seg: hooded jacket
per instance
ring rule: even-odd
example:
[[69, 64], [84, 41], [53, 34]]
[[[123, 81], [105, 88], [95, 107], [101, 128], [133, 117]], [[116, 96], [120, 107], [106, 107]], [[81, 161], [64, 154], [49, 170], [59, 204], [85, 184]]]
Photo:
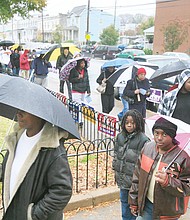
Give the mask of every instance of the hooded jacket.
[[29, 51], [28, 50], [24, 50], [24, 52], [20, 57], [20, 69], [23, 70], [29, 70], [30, 69], [30, 65], [28, 59], [28, 53]]
[[[154, 191], [153, 214], [153, 220], [164, 219], [177, 219], [186, 212], [188, 206], [188, 202], [190, 194], [190, 158], [185, 151], [182, 151], [177, 158], [176, 158], [167, 171], [168, 175], [168, 184], [162, 187], [159, 183], [155, 183]], [[129, 204], [132, 206], [138, 207], [138, 211], [140, 215], [142, 215], [144, 208], [148, 190], [151, 178], [154, 170], [160, 157], [156, 147], [156, 144], [153, 140], [152, 142], [146, 143], [138, 160], [136, 168], [133, 175], [132, 185], [129, 192]], [[177, 146], [175, 146], [163, 155], [160, 163], [159, 170], [168, 166], [181, 149]]]
[[165, 95], [163, 99], [159, 105], [158, 109], [158, 113], [162, 114], [163, 115], [172, 116], [174, 112], [177, 102], [177, 96], [180, 90], [183, 86], [187, 79], [190, 78], [190, 70], [188, 69], [186, 70], [185, 70], [179, 75], [178, 80], [179, 83], [177, 88], [169, 92]]
[[24, 130], [22, 129], [15, 128], [14, 132], [6, 138], [7, 144], [7, 153], [4, 160], [3, 169], [3, 199], [4, 211], [3, 220], [46, 220], [62, 220], [63, 216], [63, 210], [69, 201], [72, 194], [72, 178], [65, 149], [62, 141], [68, 137], [68, 133], [46, 122], [40, 139], [30, 153], [25, 162], [20, 172], [11, 199], [10, 196], [10, 178], [12, 162], [13, 162], [16, 145], [20, 137]]

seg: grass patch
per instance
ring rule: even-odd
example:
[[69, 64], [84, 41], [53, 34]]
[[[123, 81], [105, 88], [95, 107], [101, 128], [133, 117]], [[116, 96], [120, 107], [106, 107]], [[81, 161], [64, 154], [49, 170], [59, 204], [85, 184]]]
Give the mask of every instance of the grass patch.
[[6, 135], [7, 135], [11, 125], [12, 125], [12, 120], [5, 118], [0, 116], [0, 148], [1, 148], [4, 142], [4, 139]]

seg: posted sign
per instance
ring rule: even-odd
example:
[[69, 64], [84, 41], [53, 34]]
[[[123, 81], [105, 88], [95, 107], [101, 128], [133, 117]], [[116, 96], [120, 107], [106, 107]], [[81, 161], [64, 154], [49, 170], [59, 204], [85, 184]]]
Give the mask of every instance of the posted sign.
[[147, 99], [147, 101], [155, 103], [160, 103], [162, 99], [162, 90], [153, 88], [150, 88], [151, 95], [145, 99]]

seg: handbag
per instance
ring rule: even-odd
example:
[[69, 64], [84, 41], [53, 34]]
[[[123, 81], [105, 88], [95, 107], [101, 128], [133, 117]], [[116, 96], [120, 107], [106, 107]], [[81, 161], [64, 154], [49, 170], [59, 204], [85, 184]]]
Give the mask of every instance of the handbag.
[[99, 85], [96, 89], [99, 93], [104, 94], [106, 89], [106, 82], [101, 82], [103, 83]]
[[[106, 82], [103, 82], [100, 84], [99, 85], [96, 89], [99, 93], [104, 94], [106, 90]], [[106, 78], [105, 73], [104, 71], [104, 78]]]

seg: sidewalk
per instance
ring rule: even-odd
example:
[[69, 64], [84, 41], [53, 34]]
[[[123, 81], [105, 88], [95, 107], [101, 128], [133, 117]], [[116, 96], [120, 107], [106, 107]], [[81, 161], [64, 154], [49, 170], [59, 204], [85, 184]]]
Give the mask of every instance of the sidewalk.
[[[71, 199], [69, 203], [64, 212], [65, 212], [65, 220], [84, 220], [82, 219], [89, 220], [121, 220], [121, 211], [119, 197], [119, 189], [115, 186], [111, 187], [101, 189], [98, 189], [83, 195], [74, 195]], [[180, 220], [190, 220], [190, 201], [189, 204], [187, 214], [180, 218]], [[86, 206], [88, 208], [83, 208]], [[75, 211], [71, 211], [74, 210], [75, 208]]]

